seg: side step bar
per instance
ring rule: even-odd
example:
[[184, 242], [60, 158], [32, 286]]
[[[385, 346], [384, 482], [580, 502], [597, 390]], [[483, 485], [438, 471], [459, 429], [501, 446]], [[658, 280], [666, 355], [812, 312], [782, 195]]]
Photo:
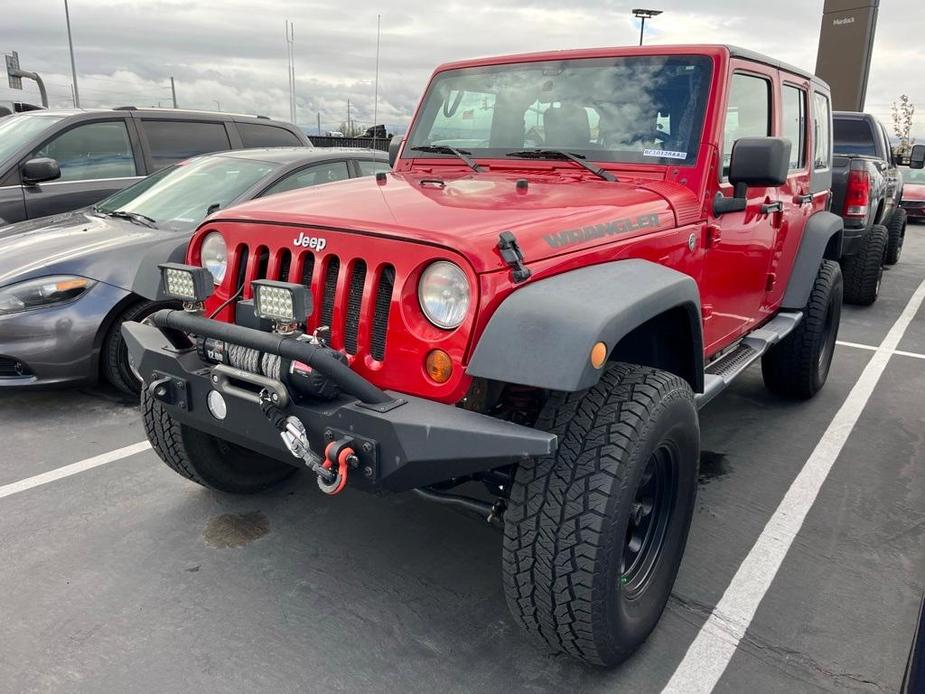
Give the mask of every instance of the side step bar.
[[758, 359], [772, 346], [788, 335], [800, 322], [804, 316], [801, 312], [781, 312], [765, 325], [744, 337], [732, 351], [706, 366], [703, 393], [696, 394], [695, 401], [698, 409], [702, 408], [727, 387], [747, 368]]

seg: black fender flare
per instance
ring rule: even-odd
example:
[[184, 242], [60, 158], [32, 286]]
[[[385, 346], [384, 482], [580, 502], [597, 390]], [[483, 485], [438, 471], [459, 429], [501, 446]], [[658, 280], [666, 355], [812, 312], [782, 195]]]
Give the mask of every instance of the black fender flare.
[[[470, 359], [467, 372], [471, 376], [561, 391], [576, 391], [591, 387], [599, 380], [602, 371], [591, 366], [590, 356], [593, 346], [600, 341], [605, 343], [609, 355], [625, 336], [649, 321], [675, 309], [680, 309], [687, 321], [692, 341], [688, 381], [696, 392], [703, 389], [703, 344], [700, 299], [697, 284], [690, 276], [656, 263], [640, 259], [627, 259], [581, 268], [526, 284], [509, 295], [492, 315]], [[666, 341], [677, 337], [665, 334]]]
[[800, 245], [782, 302], [782, 308], [802, 310], [806, 306], [821, 263], [825, 259], [837, 260], [841, 257], [844, 229], [843, 219], [830, 212], [821, 211], [812, 215], [805, 225]]

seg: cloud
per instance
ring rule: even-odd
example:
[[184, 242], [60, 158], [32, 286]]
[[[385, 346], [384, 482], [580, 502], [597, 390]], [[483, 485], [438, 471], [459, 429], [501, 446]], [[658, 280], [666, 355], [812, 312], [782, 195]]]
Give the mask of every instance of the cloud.
[[[635, 44], [640, 27], [629, 13], [633, 3], [616, 0], [496, 0], [492, 2], [400, 0], [385, 5], [362, 2], [345, 5], [309, 0], [294, 3], [277, 0], [144, 0], [71, 0], [71, 17], [83, 106], [170, 105], [169, 76], [175, 76], [180, 107], [214, 109], [267, 115], [289, 119], [284, 20], [295, 23], [298, 122], [312, 127], [319, 115], [324, 129], [334, 128], [346, 118], [348, 98], [353, 118], [364, 125], [372, 123], [377, 11], [382, 11], [378, 120], [399, 126], [408, 122], [432, 69], [440, 62], [482, 55], [589, 46]], [[774, 3], [725, 0], [663, 0], [656, 4], [666, 12], [646, 25], [648, 43], [731, 43], [764, 52], [810, 70], [814, 69], [823, 1], [779, 0]], [[889, 117], [889, 103], [904, 92], [918, 102], [925, 117], [925, 69], [925, 51], [918, 35], [920, 22], [909, 21], [920, 9], [921, 0], [894, 0], [881, 6], [868, 98], [868, 107], [884, 119]], [[18, 50], [24, 67], [44, 74], [53, 105], [70, 105], [70, 75], [64, 19], [61, 3], [24, 3], [0, 26], [0, 51]], [[18, 92], [0, 87], [0, 99], [23, 98], [38, 100], [33, 88]]]

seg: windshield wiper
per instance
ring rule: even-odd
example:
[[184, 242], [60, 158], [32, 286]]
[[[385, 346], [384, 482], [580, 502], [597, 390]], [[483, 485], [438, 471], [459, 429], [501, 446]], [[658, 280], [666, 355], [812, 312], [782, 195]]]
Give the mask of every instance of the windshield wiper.
[[413, 151], [417, 151], [429, 153], [450, 154], [455, 156], [467, 164], [474, 172], [482, 172], [482, 167], [468, 155], [472, 153], [465, 150], [460, 150], [450, 146], [442, 145], [425, 145], [423, 146], [416, 146], [409, 148]]
[[611, 173], [601, 168], [596, 167], [586, 162], [584, 156], [562, 150], [552, 149], [537, 149], [507, 153], [505, 156], [528, 159], [563, 160], [571, 161], [601, 178], [608, 181], [614, 182], [618, 181], [617, 177]]
[[155, 219], [139, 213], [119, 210], [104, 210], [100, 208], [94, 208], [99, 212], [108, 216], [125, 219], [150, 228], [157, 228], [157, 223]]

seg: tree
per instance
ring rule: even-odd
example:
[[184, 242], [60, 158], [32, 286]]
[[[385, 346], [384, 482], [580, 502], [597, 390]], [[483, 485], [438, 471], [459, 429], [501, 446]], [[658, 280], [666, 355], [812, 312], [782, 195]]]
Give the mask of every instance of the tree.
[[364, 132], [366, 130], [355, 121], [351, 119], [349, 123], [345, 121], [341, 121], [339, 128], [345, 137], [360, 137]]
[[902, 157], [908, 157], [915, 142], [911, 135], [915, 106], [910, 100], [907, 94], [900, 95], [899, 101], [893, 101], [891, 107], [894, 133], [899, 138], [900, 142], [896, 150], [897, 154]]

